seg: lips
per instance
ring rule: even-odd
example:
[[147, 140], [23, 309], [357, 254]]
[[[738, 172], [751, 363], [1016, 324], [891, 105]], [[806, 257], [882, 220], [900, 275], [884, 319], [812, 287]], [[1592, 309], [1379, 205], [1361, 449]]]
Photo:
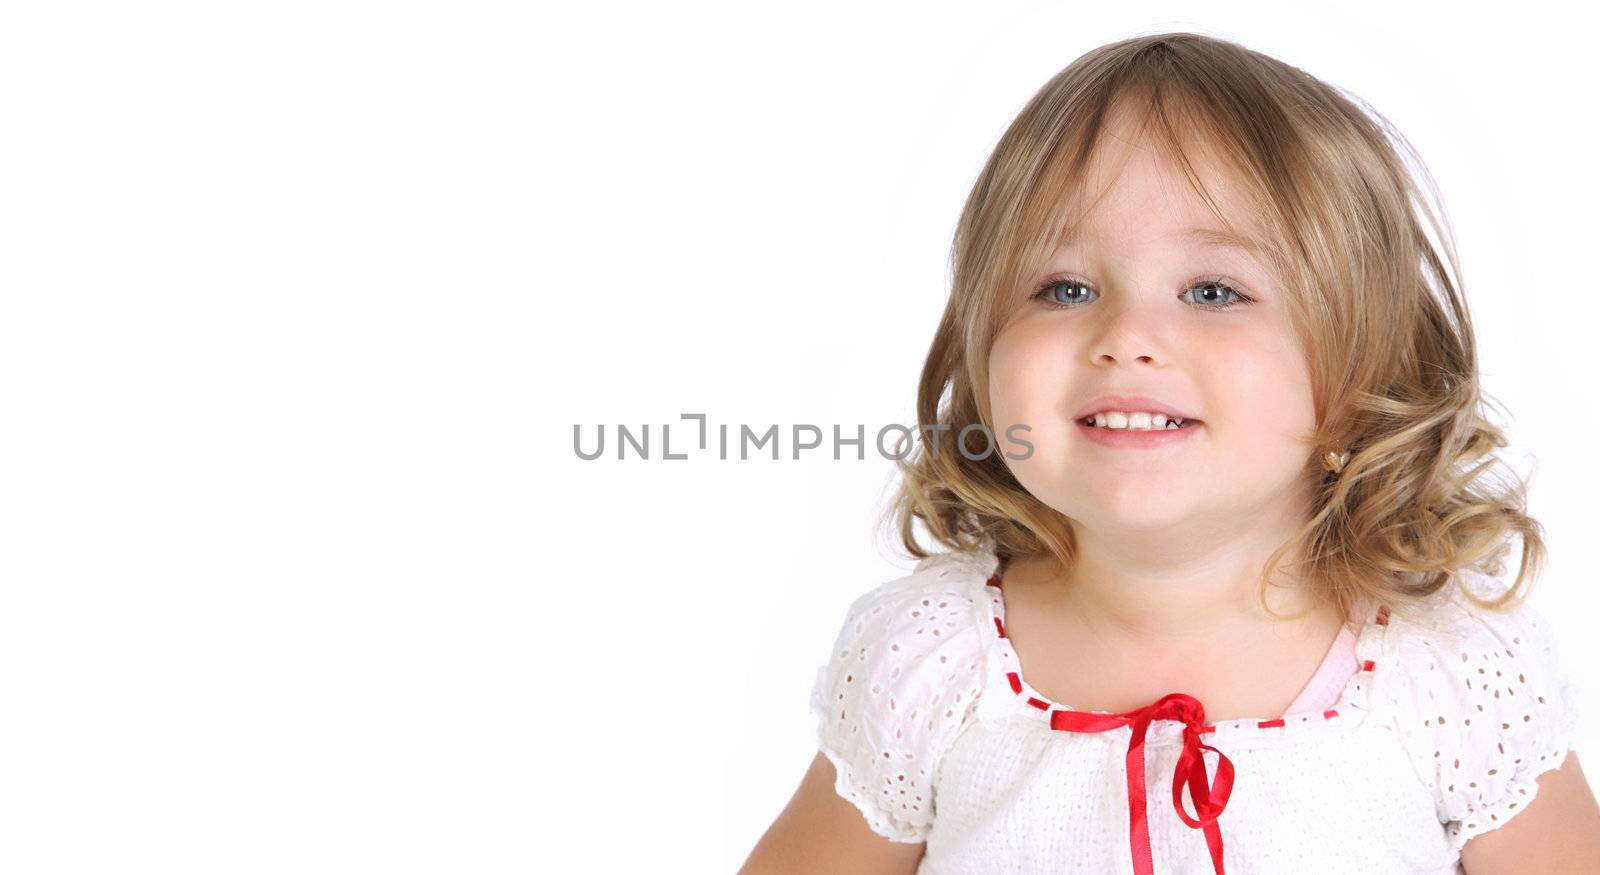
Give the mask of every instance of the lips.
[[1087, 425], [1080, 421], [1077, 426], [1089, 441], [1107, 448], [1138, 449], [1151, 449], [1182, 446], [1202, 429], [1198, 422], [1188, 423], [1181, 427], [1143, 430], [1125, 429], [1109, 429]]
[[1098, 413], [1110, 411], [1161, 413], [1169, 419], [1203, 421], [1185, 411], [1185, 407], [1149, 396], [1135, 395], [1103, 395], [1087, 403], [1073, 418], [1080, 420], [1084, 420]]

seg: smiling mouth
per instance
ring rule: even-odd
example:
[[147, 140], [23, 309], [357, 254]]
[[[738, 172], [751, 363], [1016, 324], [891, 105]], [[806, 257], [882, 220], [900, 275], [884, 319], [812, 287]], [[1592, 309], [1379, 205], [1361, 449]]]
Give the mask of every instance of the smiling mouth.
[[1204, 423], [1202, 420], [1192, 418], [1188, 419], [1168, 420], [1160, 427], [1154, 425], [1142, 426], [1125, 425], [1121, 427], [1113, 427], [1095, 424], [1096, 417], [1089, 417], [1077, 420], [1078, 424], [1090, 428], [1094, 428], [1106, 431], [1155, 432], [1191, 428]]

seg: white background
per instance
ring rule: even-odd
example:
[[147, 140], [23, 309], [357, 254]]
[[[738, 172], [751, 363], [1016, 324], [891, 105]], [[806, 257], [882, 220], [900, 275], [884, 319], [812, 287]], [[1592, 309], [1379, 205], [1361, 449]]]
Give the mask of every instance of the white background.
[[[1554, 620], [1575, 680], [1600, 696], [1591, 439], [1594, 202], [1591, 21], [1556, 20], [1554, 4], [1518, 3], [1510, 16], [1470, 17], [1459, 4], [1345, 4], [1302, 13], [1267, 5], [924, 3], [610, 4], [579, 9], [506, 3], [9, 4], [0, 15], [0, 588], [0, 869], [9, 872], [340, 872], [733, 871], [788, 798], [815, 750], [806, 696], [851, 598], [907, 568], [870, 527], [890, 486], [891, 463], [829, 454], [740, 461], [693, 449], [692, 412], [716, 425], [866, 427], [912, 422], [915, 381], [948, 288], [948, 239], [970, 184], [1001, 131], [1039, 85], [1088, 48], [1138, 33], [1197, 29], [1274, 55], [1368, 99], [1412, 139], [1440, 184], [1463, 256], [1487, 392], [1510, 410], [1508, 465], [1534, 477], [1529, 509], [1547, 526], [1552, 560], [1533, 600]], [[604, 425], [651, 429], [651, 460], [577, 459], [572, 428]], [[687, 461], [661, 459], [661, 425], [671, 422]], [[1579, 750], [1600, 753], [1600, 720], [1589, 719]]]

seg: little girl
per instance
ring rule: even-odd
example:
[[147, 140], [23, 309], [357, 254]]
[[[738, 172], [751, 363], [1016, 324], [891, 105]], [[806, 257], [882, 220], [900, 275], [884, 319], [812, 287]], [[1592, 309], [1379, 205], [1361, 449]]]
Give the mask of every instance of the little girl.
[[[1578, 732], [1578, 703], [1547, 623], [1522, 600], [1545, 558], [1539, 524], [1521, 511], [1524, 486], [1498, 491], [1478, 476], [1506, 439], [1482, 414], [1474, 339], [1453, 248], [1378, 116], [1306, 73], [1232, 43], [1188, 33], [1131, 38], [1090, 51], [1044, 85], [1005, 133], [972, 189], [954, 240], [954, 289], [923, 372], [917, 413], [927, 439], [902, 463], [903, 487], [891, 511], [916, 570], [861, 595], [850, 608], [811, 695], [821, 749], [801, 786], [742, 871], [978, 873], [1415, 873], [1600, 872], [1600, 811], [1569, 748]], [[1523, 541], [1515, 585], [1500, 582], [1510, 535]], [[918, 520], [943, 551], [923, 550], [913, 531]]]

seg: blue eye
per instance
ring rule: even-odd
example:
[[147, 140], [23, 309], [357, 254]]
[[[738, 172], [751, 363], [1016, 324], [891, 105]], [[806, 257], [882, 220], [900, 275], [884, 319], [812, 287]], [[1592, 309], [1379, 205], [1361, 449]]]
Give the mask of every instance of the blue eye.
[[[1244, 294], [1226, 279], [1221, 277], [1208, 277], [1191, 281], [1181, 294], [1186, 295], [1191, 291], [1200, 290], [1194, 301], [1205, 309], [1228, 310], [1244, 304], [1252, 303], [1254, 299]], [[1078, 299], [1073, 290], [1089, 291], [1100, 294], [1086, 283], [1073, 279], [1050, 279], [1033, 294], [1032, 299], [1039, 299], [1052, 309], [1065, 309], [1078, 306], [1086, 302]], [[1074, 299], [1068, 300], [1059, 300], [1055, 293], [1059, 290], [1069, 290], [1065, 293]], [[1231, 294], [1232, 300], [1226, 300]]]
[[1057, 290], [1075, 287], [1088, 290], [1087, 285], [1076, 280], [1051, 281], [1039, 289], [1033, 297], [1045, 299], [1045, 302], [1051, 306], [1059, 308], [1074, 305], [1083, 302], [1074, 300], [1062, 302], [1055, 299], [1052, 293]]
[[1252, 301], [1231, 285], [1219, 279], [1206, 279], [1197, 282], [1185, 290], [1186, 295], [1189, 291], [1199, 290], [1203, 294], [1215, 295], [1217, 299], [1222, 299], [1231, 294], [1235, 299], [1230, 301], [1204, 300], [1197, 295], [1195, 301], [1202, 303], [1220, 303], [1215, 309], [1228, 309], [1240, 303], [1246, 303]]

